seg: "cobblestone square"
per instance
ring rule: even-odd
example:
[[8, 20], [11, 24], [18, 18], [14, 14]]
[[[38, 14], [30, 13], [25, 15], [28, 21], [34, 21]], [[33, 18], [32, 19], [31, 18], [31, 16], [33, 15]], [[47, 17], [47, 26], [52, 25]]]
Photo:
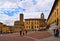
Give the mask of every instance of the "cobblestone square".
[[5, 34], [0, 34], [0, 41], [59, 41], [60, 39], [60, 37], [57, 38], [52, 35], [49, 31], [34, 31], [36, 32], [31, 31], [33, 32], [28, 32], [28, 34], [23, 36], [19, 36], [21, 35], [19, 33], [15, 33]]

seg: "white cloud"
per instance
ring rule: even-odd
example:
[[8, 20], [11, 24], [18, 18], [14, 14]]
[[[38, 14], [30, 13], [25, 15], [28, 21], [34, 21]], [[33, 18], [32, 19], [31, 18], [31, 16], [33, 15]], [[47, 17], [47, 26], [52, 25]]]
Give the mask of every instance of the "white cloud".
[[[17, 3], [12, 3], [8, 1], [4, 2], [6, 3], [1, 2], [3, 3], [0, 3], [0, 8], [7, 8], [5, 9], [9, 8], [13, 8], [17, 7]], [[2, 4], [3, 4], [3, 5], [2, 6]]]
[[[32, 10], [32, 12], [39, 9], [39, 10], [44, 9], [50, 9], [50, 8], [52, 5], [54, 1], [55, 0], [36, 0], [36, 4], [34, 6], [32, 0], [24, 0], [26, 1], [23, 0], [22, 2], [18, 2], [18, 0], [2, 0], [2, 2], [0, 2], [0, 8], [16, 8], [14, 7], [19, 6], [23, 8], [26, 8], [26, 12], [31, 12]], [[3, 5], [2, 6], [2, 4], [3, 4]]]
[[[11, 17], [5, 14], [0, 14], [0, 22], [1, 22], [7, 25], [12, 25], [10, 26], [14, 25], [14, 21], [20, 20], [19, 19], [19, 15], [20, 13], [16, 14], [13, 15], [15, 16], [11, 16]], [[24, 19], [33, 18], [40, 18], [41, 12], [32, 12], [30, 13], [23, 13], [24, 15]], [[48, 14], [44, 13], [45, 17], [45, 18], [49, 16], [46, 16]], [[27, 14], [28, 14], [28, 15], [27, 16]]]
[[17, 0], [0, 0], [0, 2], [7, 2], [5, 1], [13, 2], [17, 2]]
[[33, 5], [32, 0], [27, 0], [23, 2], [22, 1], [22, 6], [27, 9], [26, 12], [32, 12], [30, 11], [34, 12], [39, 9], [39, 10], [50, 9], [51, 8], [54, 1], [55, 0], [35, 0], [37, 1], [36, 5]]
[[[31, 18], [41, 18], [41, 16], [40, 16], [42, 12], [33, 12], [29, 13], [24, 13], [24, 19]], [[47, 18], [49, 14], [48, 15], [45, 11], [44, 16], [45, 14], [45, 19], [47, 19]], [[28, 15], [27, 16], [27, 14], [28, 14]]]
[[[19, 6], [26, 9], [26, 11], [24, 13], [24, 19], [27, 18], [40, 18], [40, 14], [43, 12], [45, 16], [46, 20], [47, 19], [50, 11], [52, 7], [54, 0], [36, 0], [36, 4], [34, 6], [32, 0], [24, 0], [20, 2], [17, 0], [0, 0], [0, 10], [2, 8], [6, 8], [4, 9], [9, 10], [11, 8], [17, 8], [15, 7]], [[2, 23], [9, 25], [13, 25], [14, 23], [14, 21], [19, 20], [19, 16], [20, 12], [19, 11], [17, 15], [16, 12], [13, 16], [9, 16], [0, 11], [0, 13], [3, 13], [1, 14], [0, 15], [0, 22], [4, 22]], [[11, 9], [11, 11], [12, 11], [12, 10]], [[48, 11], [45, 11], [46, 10]]]
[[5, 14], [0, 14], [0, 22], [1, 22], [8, 25], [14, 25], [14, 21], [19, 20], [19, 14], [14, 14], [14, 16], [11, 16], [11, 17]]

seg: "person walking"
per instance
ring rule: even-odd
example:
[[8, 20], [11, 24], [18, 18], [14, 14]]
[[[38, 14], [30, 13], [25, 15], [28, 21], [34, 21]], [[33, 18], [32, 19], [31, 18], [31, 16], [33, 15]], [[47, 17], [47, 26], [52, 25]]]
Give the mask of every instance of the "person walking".
[[59, 37], [59, 29], [57, 27], [55, 34], [56, 37]]
[[20, 37], [22, 35], [22, 31], [20, 29]]
[[55, 27], [54, 31], [54, 35], [55, 37], [59, 37], [59, 31], [58, 27]]
[[25, 34], [23, 30], [23, 32], [23, 37]]
[[54, 37], [55, 35], [55, 29], [53, 29]]
[[27, 36], [27, 30], [25, 30], [26, 34]]

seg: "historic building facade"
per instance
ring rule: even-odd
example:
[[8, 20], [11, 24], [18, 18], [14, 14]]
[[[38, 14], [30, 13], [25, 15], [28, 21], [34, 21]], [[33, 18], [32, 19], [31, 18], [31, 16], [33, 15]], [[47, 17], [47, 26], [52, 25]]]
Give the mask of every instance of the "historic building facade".
[[[46, 19], [44, 18], [44, 14], [42, 12], [41, 17], [42, 18], [34, 18], [28, 19], [24, 19], [24, 16], [22, 15], [24, 14], [20, 14], [20, 20], [19, 21], [15, 21], [14, 24], [14, 31], [16, 32], [17, 30], [17, 32], [21, 30], [39, 30], [41, 26], [42, 27], [46, 27]], [[24, 20], [23, 22], [23, 18]]]
[[0, 22], [0, 33], [8, 33], [12, 32], [12, 26], [8, 26]]
[[49, 25], [55, 22], [56, 22], [59, 27], [60, 27], [60, 0], [55, 0], [55, 1], [53, 5], [52, 9], [48, 18], [48, 20], [47, 24]]
[[45, 19], [41, 19], [37, 18], [39, 19], [34, 18], [36, 19], [32, 18], [33, 19], [25, 19], [25, 23], [24, 23], [26, 31], [27, 30], [39, 30], [41, 26], [42, 28], [47, 26], [46, 25]]
[[20, 20], [14, 22], [14, 26], [8, 26], [0, 22], [0, 33], [4, 33], [15, 32], [19, 32], [21, 30], [39, 30], [41, 27], [43, 27], [41, 28], [46, 27], [46, 23], [47, 25], [46, 20], [44, 17], [44, 14], [42, 13], [40, 18], [34, 18], [28, 19], [24, 19], [24, 15], [21, 13], [19, 17], [20, 17]]
[[14, 32], [19, 32], [21, 29], [24, 30], [24, 25], [23, 18], [24, 20], [24, 15], [21, 13], [19, 17], [20, 17], [20, 20], [14, 22]]
[[35, 18], [25, 19], [24, 26], [25, 24], [25, 29], [28, 30], [39, 30], [42, 26], [42, 28], [45, 27], [46, 27], [46, 19], [44, 19], [44, 14], [42, 13], [40, 18]]

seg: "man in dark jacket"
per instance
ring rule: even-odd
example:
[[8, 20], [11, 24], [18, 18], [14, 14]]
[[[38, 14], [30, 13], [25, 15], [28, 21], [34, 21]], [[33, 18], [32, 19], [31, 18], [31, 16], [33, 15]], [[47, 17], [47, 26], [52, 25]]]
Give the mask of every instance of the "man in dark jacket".
[[54, 29], [54, 35], [55, 37], [59, 37], [59, 30], [56, 26], [56, 29]]
[[59, 29], [56, 29], [56, 33], [55, 36], [58, 37], [59, 37]]

